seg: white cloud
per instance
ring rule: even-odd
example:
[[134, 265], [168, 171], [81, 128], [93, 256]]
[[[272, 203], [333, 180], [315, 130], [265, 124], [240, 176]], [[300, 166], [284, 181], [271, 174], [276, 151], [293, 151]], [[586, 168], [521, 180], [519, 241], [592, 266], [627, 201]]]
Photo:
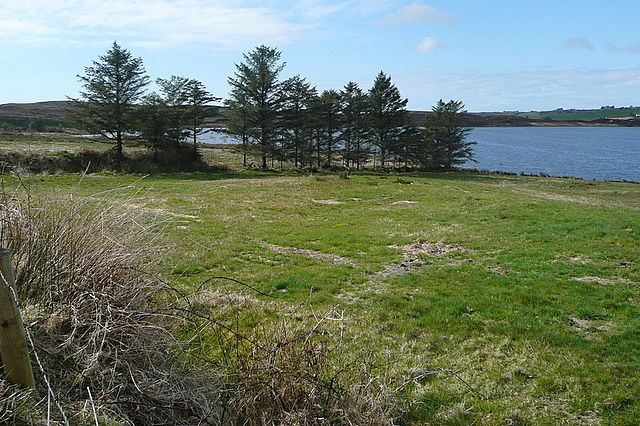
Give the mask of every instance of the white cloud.
[[418, 44], [417, 49], [421, 54], [429, 54], [446, 46], [436, 39], [432, 37], [426, 37]]
[[379, 19], [377, 22], [382, 25], [389, 26], [425, 22], [427, 21], [434, 22], [445, 25], [450, 25], [454, 23], [455, 19], [453, 16], [443, 13], [428, 5], [416, 2], [402, 8]]
[[300, 37], [305, 29], [305, 25], [293, 22], [288, 16], [273, 8], [241, 2], [232, 2], [240, 5], [235, 6], [223, 0], [108, 0], [24, 0], [0, 3], [0, 34], [5, 42], [29, 42], [37, 35], [41, 40], [91, 43], [97, 40], [125, 39], [133, 44], [150, 47], [168, 47], [189, 44], [199, 44], [217, 47], [242, 47], [259, 43], [284, 43]]
[[564, 46], [571, 49], [577, 49], [594, 50], [595, 48], [591, 41], [585, 37], [577, 36], [568, 38], [563, 41]]
[[40, 23], [7, 17], [2, 17], [0, 14], [0, 37], [8, 39], [14, 37], [22, 37], [26, 36], [30, 38], [35, 37], [41, 37], [48, 36], [56, 32], [56, 30]]

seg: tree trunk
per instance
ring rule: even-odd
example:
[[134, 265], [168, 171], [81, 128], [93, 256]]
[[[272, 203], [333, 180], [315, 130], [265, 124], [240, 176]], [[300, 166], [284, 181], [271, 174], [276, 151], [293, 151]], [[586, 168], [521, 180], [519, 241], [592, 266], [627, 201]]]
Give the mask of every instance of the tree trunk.
[[117, 172], [121, 172], [121, 165], [123, 157], [123, 153], [122, 136], [121, 130], [117, 130], [116, 135], [116, 160], [115, 164], [116, 170]]
[[268, 143], [266, 131], [265, 132], [264, 127], [261, 131], [261, 140], [260, 140], [262, 152], [262, 167], [263, 169], [267, 169], [267, 153]]
[[317, 167], [320, 168], [321, 166], [321, 136], [320, 131], [317, 131], [316, 136], [316, 141]]
[[247, 151], [248, 139], [246, 135], [243, 135], [242, 138], [243, 138], [242, 142], [243, 146], [243, 166], [246, 167], [247, 165]]
[[197, 126], [194, 125], [193, 130], [193, 149], [194, 161], [198, 159], [197, 142]]

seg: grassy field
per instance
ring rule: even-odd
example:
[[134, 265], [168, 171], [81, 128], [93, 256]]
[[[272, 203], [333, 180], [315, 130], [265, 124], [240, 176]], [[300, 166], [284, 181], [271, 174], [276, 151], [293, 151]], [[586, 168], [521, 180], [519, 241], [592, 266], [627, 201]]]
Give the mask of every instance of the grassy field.
[[576, 110], [572, 109], [562, 110], [543, 111], [521, 112], [515, 113], [516, 116], [532, 119], [547, 120], [558, 120], [563, 121], [579, 120], [588, 121], [609, 118], [609, 119], [616, 118], [634, 117], [636, 114], [640, 114], [640, 108], [599, 108], [601, 109], [583, 110]]
[[[334, 175], [240, 171], [237, 155], [227, 147], [207, 148], [204, 158], [237, 166], [230, 172], [141, 175], [47, 175], [3, 176], [4, 188], [16, 197], [38, 204], [38, 198], [89, 198], [120, 203], [123, 207], [162, 221], [160, 240], [165, 255], [154, 272], [185, 288], [193, 288], [213, 276], [226, 276], [246, 283], [272, 296], [250, 295], [266, 307], [261, 321], [290, 320], [335, 308], [344, 314], [344, 326], [356, 349], [367, 348], [394, 361], [390, 372], [403, 377], [425, 375], [403, 391], [407, 398], [417, 400], [406, 417], [408, 422], [435, 424], [637, 424], [640, 411], [640, 185], [560, 179], [457, 173], [427, 174], [356, 174], [347, 179]], [[73, 142], [34, 142], [35, 149], [55, 151], [80, 149]], [[24, 141], [5, 141], [0, 149], [24, 149]]]

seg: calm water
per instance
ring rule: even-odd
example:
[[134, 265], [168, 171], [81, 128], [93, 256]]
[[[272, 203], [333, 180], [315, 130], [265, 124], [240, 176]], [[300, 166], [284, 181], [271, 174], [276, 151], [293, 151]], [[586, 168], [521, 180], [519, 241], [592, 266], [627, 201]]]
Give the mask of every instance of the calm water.
[[588, 179], [607, 180], [629, 180], [640, 181], [640, 127], [625, 128], [621, 127], [525, 127], [521, 128], [475, 128], [469, 138], [477, 143], [474, 148], [477, 163], [466, 163], [467, 167], [487, 170], [534, 174], [542, 172], [555, 176], [574, 176]]
[[[466, 163], [466, 167], [484, 170], [534, 174], [544, 173], [555, 176], [570, 176], [601, 180], [627, 180], [640, 181], [640, 127], [525, 127], [521, 128], [475, 128], [468, 139], [478, 142], [474, 147], [477, 163]], [[217, 133], [211, 132], [202, 136], [201, 141], [205, 143], [237, 143], [236, 139]]]

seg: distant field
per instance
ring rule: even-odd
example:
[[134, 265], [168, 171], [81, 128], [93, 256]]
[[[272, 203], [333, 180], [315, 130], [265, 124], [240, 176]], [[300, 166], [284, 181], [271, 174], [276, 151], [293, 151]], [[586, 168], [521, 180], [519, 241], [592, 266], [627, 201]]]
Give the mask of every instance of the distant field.
[[[76, 137], [72, 135], [60, 133], [37, 133], [26, 132], [22, 133], [14, 133], [0, 134], [0, 154], [19, 153], [23, 155], [29, 155], [49, 157], [65, 157], [75, 155], [85, 150], [92, 150], [103, 152], [113, 148], [113, 144], [103, 141]], [[236, 147], [231, 145], [202, 145], [199, 149], [204, 161], [210, 164], [224, 164], [235, 169], [241, 168], [242, 160]], [[144, 145], [127, 143], [125, 147], [125, 153], [133, 154], [148, 151]]]
[[[640, 185], [457, 173], [400, 175], [363, 173], [344, 180], [334, 175], [260, 173], [238, 169], [238, 155], [226, 148], [210, 148], [205, 154], [232, 161], [236, 172], [143, 175], [92, 175], [22, 176], [20, 186], [14, 177], [4, 176], [4, 184], [20, 197], [28, 187], [33, 200], [42, 197], [82, 197], [121, 202], [122, 208], [150, 214], [165, 222], [160, 238], [167, 255], [155, 270], [171, 282], [191, 289], [212, 276], [223, 275], [243, 281], [276, 298], [250, 295], [265, 312], [263, 321], [273, 321], [274, 312], [289, 320], [336, 306], [345, 313], [345, 333], [353, 337], [354, 347], [394, 354], [393, 374], [408, 375], [412, 371], [436, 371], [404, 391], [420, 400], [406, 417], [408, 422], [439, 424], [636, 424], [640, 412]], [[49, 145], [33, 143], [37, 150]], [[5, 142], [0, 149], [13, 149]]]
[[603, 108], [605, 109], [581, 110], [559, 110], [536, 112], [527, 112], [507, 113], [509, 114], [530, 119], [543, 120], [554, 120], [558, 121], [575, 120], [591, 121], [593, 120], [604, 119], [633, 117], [637, 114], [640, 114], [640, 108]]

